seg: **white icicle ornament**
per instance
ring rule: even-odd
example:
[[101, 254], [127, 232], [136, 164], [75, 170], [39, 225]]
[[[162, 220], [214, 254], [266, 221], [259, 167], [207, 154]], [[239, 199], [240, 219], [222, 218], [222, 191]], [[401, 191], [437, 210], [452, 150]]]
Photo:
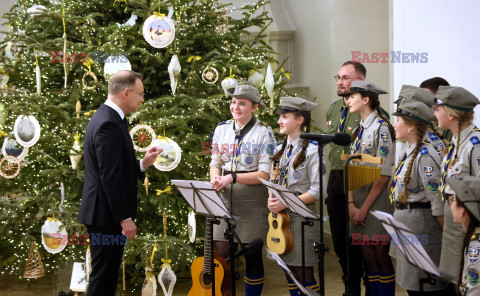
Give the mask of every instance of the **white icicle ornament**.
[[227, 89], [232, 88], [236, 88], [234, 87], [238, 86], [238, 82], [232, 77], [226, 77], [221, 83], [221, 85], [224, 91], [226, 97], [227, 95], [228, 97]]
[[275, 83], [274, 79], [273, 72], [272, 64], [270, 62], [267, 67], [267, 70], [265, 78], [265, 88], [269, 97], [272, 99], [273, 97], [273, 91]]
[[171, 88], [173, 95], [175, 95], [178, 81], [178, 78], [181, 71], [181, 66], [179, 62], [178, 57], [177, 55], [173, 55], [168, 67], [168, 71], [170, 80]]

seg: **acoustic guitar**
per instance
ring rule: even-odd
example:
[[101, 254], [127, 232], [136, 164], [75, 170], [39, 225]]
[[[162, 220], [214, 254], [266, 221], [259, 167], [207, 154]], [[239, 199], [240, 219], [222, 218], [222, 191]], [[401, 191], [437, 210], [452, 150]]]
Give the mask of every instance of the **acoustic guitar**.
[[[290, 229], [290, 219], [289, 215], [284, 211], [280, 211], [282, 212], [276, 213], [270, 212], [268, 216], [269, 229], [267, 235], [267, 246], [269, 250], [276, 253], [280, 255], [284, 254], [288, 254], [292, 250], [293, 246], [293, 238]], [[274, 159], [274, 165], [271, 172], [270, 177], [270, 182], [277, 184], [277, 179], [279, 168], [279, 162]]]
[[[215, 296], [231, 296], [230, 264], [225, 262], [224, 258], [218, 255], [216, 251], [212, 252], [213, 246], [211, 243], [213, 228], [213, 218], [207, 216], [204, 252], [204, 256], [196, 258], [191, 265], [191, 273], [193, 284], [187, 296], [209, 296], [213, 295], [212, 291], [213, 281], [213, 274], [215, 275]], [[214, 258], [212, 267], [212, 253]], [[215, 268], [213, 273], [213, 268]]]

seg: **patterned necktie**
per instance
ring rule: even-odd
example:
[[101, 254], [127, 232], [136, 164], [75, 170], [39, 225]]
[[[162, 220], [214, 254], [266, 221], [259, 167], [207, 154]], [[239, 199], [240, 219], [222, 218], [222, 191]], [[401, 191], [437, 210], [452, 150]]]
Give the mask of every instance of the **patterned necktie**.
[[398, 180], [398, 176], [402, 170], [403, 167], [405, 163], [407, 156], [407, 154], [405, 153], [401, 161], [399, 166], [394, 175], [394, 177], [391, 185], [391, 189], [390, 200], [392, 204], [394, 200], [395, 188], [396, 184]]
[[363, 134], [364, 133], [364, 129], [362, 125], [358, 125], [360, 126], [360, 129], [357, 135], [357, 137], [354, 143], [355, 150], [354, 152], [355, 154], [358, 150], [359, 151]]
[[347, 106], [343, 106], [342, 108], [342, 112], [340, 120], [340, 124], [337, 131], [339, 132], [343, 132], [344, 126], [345, 121], [348, 109]]
[[448, 167], [452, 160], [452, 157], [455, 145], [454, 145], [453, 141], [452, 141], [449, 146], [447, 154], [447, 158], [443, 167], [442, 168], [442, 173], [441, 188], [441, 192], [442, 200], [444, 200], [444, 193], [446, 185], [446, 178], [448, 174]]
[[291, 153], [292, 155], [293, 146], [291, 143], [287, 148], [286, 159], [285, 157], [286, 161], [285, 175], [284, 175], [282, 180], [282, 184], [285, 188], [287, 185], [287, 178], [289, 166], [290, 159]]
[[236, 172], [237, 165], [240, 157], [240, 152], [241, 146], [243, 142], [243, 136], [239, 134], [237, 134], [235, 138], [236, 142], [238, 139], [238, 144], [237, 142], [235, 146], [234, 157], [234, 161], [233, 165], [232, 172]]

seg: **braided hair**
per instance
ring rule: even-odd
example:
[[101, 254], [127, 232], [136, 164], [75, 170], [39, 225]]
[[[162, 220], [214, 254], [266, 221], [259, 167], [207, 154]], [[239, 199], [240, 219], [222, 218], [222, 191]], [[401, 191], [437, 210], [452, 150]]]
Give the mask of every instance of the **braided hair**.
[[[411, 161], [410, 161], [404, 176], [404, 191], [397, 197], [402, 203], [406, 203], [408, 198], [408, 193], [407, 186], [410, 181], [411, 173], [412, 168], [416, 158], [420, 150], [424, 136], [427, 130], [427, 125], [411, 118], [407, 116], [402, 116], [402, 118], [407, 125], [415, 127], [417, 139], [416, 146], [413, 151]], [[400, 165], [396, 168], [398, 169]]]
[[476, 228], [480, 226], [480, 223], [475, 216], [471, 214], [467, 207], [465, 207], [464, 203], [456, 199], [457, 205], [464, 208], [466, 212], [470, 219], [470, 223], [469, 224], [465, 235], [464, 238], [462, 250], [462, 257], [461, 257], [459, 273], [457, 281], [456, 289], [457, 295], [462, 295], [460, 292], [460, 286], [462, 279], [463, 275], [464, 259], [466, 248], [471, 238], [474, 233]]
[[[296, 112], [291, 112], [295, 118], [302, 116], [304, 120], [301, 126], [301, 129], [308, 133], [310, 132], [311, 120], [311, 114], [308, 112], [294, 111]], [[305, 152], [310, 142], [306, 139], [303, 139], [302, 146], [300, 153], [296, 157], [293, 163], [293, 168], [296, 169], [299, 165], [305, 161], [306, 157]], [[283, 143], [281, 149], [277, 153], [273, 155], [272, 160], [279, 161], [282, 156], [287, 144], [288, 135], [285, 135]]]
[[458, 121], [457, 131], [458, 133], [456, 147], [456, 152], [454, 158], [451, 163], [452, 167], [455, 163], [457, 159], [458, 155], [461, 137], [460, 137], [463, 125], [466, 123], [470, 123], [473, 121], [474, 111], [463, 111], [448, 107], [444, 105], [443, 106], [443, 107], [447, 113], [448, 113], [454, 116]]

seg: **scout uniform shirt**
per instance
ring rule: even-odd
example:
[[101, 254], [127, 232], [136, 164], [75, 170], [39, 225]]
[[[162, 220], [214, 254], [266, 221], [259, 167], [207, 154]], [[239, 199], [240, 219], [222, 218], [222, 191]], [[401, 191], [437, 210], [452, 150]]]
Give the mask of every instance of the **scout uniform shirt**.
[[411, 171], [410, 180], [407, 186], [408, 192], [407, 203], [416, 202], [430, 202], [433, 216], [443, 216], [443, 203], [439, 194], [440, 181], [441, 177], [440, 168], [440, 158], [432, 144], [425, 144], [429, 136], [425, 134], [424, 141], [416, 158], [412, 159], [414, 149], [416, 148], [416, 144], [409, 146], [401, 158], [401, 165], [395, 173], [392, 185], [392, 189], [394, 188], [395, 201], [401, 202], [398, 198], [405, 189], [404, 184], [405, 174], [409, 166], [411, 161], [414, 161]]
[[[431, 144], [436, 151], [439, 156], [442, 157], [443, 151], [445, 149], [445, 145], [443, 141], [429, 128], [427, 128], [426, 133], [426, 137], [424, 137], [424, 142], [429, 143]], [[401, 142], [400, 153], [397, 155], [399, 156], [398, 161], [400, 161], [408, 147], [408, 143], [407, 142], [403, 142], [402, 144]]]
[[[327, 121], [327, 134], [333, 134], [337, 132], [352, 134], [353, 131], [360, 121], [360, 116], [356, 113], [350, 113], [347, 106], [345, 106], [344, 99], [342, 98], [332, 104], [329, 108], [326, 115]], [[331, 144], [330, 147], [329, 158], [330, 166], [331, 170], [343, 170], [343, 164], [340, 158], [341, 153], [348, 154], [350, 153], [348, 145], [345, 147], [333, 144]]]
[[480, 235], [480, 227], [477, 227], [474, 234], [465, 249], [464, 258], [464, 263], [462, 279], [461, 280], [460, 291], [463, 296], [467, 296], [480, 295], [480, 260], [479, 262], [480, 254], [480, 243], [479, 239]]

